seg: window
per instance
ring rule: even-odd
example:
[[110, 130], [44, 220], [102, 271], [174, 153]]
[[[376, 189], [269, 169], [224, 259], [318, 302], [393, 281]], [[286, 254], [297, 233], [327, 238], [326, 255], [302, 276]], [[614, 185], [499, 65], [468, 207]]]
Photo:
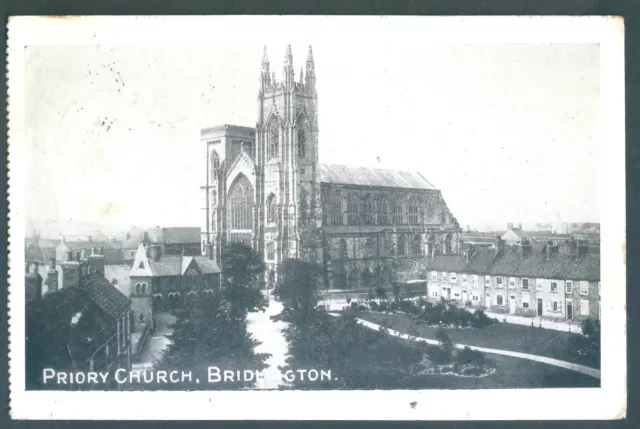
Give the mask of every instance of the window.
[[454, 292], [454, 297], [459, 298], [460, 296], [460, 294], [456, 292], [455, 294]]
[[463, 273], [462, 278], [463, 283], [466, 283], [467, 281], [467, 276], [468, 275], [464, 274]]
[[433, 281], [437, 281], [438, 277], [437, 279], [437, 274], [436, 272], [432, 272], [431, 275], [432, 282]]
[[567, 294], [571, 294], [572, 292], [573, 286], [572, 281], [568, 280], [567, 279], [565, 286], [565, 290]]
[[305, 124], [301, 122], [298, 126], [298, 130], [297, 134], [298, 140], [298, 154], [299, 158], [305, 158], [306, 156], [306, 141]]
[[422, 254], [421, 238], [420, 235], [416, 235], [413, 237], [412, 250], [412, 255], [415, 256], [421, 256]]
[[270, 261], [274, 261], [275, 259], [275, 246], [274, 242], [268, 242], [266, 246], [266, 259]]
[[135, 291], [136, 295], [140, 295], [141, 293], [141, 285], [140, 283], [136, 283], [135, 287]]
[[299, 171], [301, 175], [304, 175], [306, 171], [306, 169], [304, 168], [300, 168]]
[[525, 290], [529, 290], [529, 279], [525, 279], [527, 278], [523, 279], [522, 280], [522, 289]]
[[370, 257], [369, 258], [377, 256], [377, 247], [376, 242], [373, 237], [369, 237], [366, 239], [365, 246], [365, 253], [366, 257]]
[[528, 302], [524, 302], [523, 301], [522, 306], [524, 309], [528, 309], [529, 308], [529, 304]]
[[516, 279], [514, 278], [509, 278], [509, 288], [511, 289], [515, 289], [516, 285]]
[[502, 287], [503, 282], [503, 278], [502, 277], [498, 277], [497, 276], [496, 281], [498, 287]]
[[348, 225], [359, 225], [358, 206], [358, 197], [354, 194], [349, 194], [347, 202], [347, 221]]
[[432, 291], [432, 296], [433, 298], [437, 298], [438, 296], [438, 291]]
[[477, 295], [473, 295], [472, 300], [475, 302], [479, 301], [479, 296]]
[[474, 285], [474, 286], [478, 284], [478, 277], [477, 275], [473, 275], [472, 278], [472, 285]]
[[522, 307], [525, 308], [529, 308], [530, 304], [530, 296], [527, 294], [523, 294], [522, 299]]
[[588, 296], [589, 294], [589, 282], [587, 281], [580, 281], [580, 295], [583, 296]]
[[241, 174], [234, 182], [230, 189], [228, 198], [230, 202], [229, 218], [230, 230], [251, 230], [253, 225], [253, 206], [254, 202], [253, 187], [247, 178]]
[[491, 283], [490, 278], [491, 277], [486, 276], [488, 277], [485, 277], [485, 284], [486, 286], [490, 286]]
[[414, 225], [419, 223], [418, 220], [418, 203], [413, 199], [412, 198], [409, 202], [408, 213], [408, 220], [409, 224]]
[[402, 202], [398, 201], [394, 201], [391, 203], [392, 209], [392, 215], [393, 219], [392, 220], [395, 225], [403, 224]]
[[142, 283], [141, 284], [141, 294], [144, 295], [147, 293], [147, 286], [148, 286], [146, 282]]
[[268, 153], [267, 155], [269, 160], [279, 157], [279, 122], [277, 119], [273, 119], [269, 127], [268, 144]]
[[330, 194], [328, 200], [328, 205], [327, 210], [329, 223], [333, 225], [343, 225], [342, 199], [341, 192], [337, 191]]
[[550, 291], [553, 292], [557, 292], [557, 282], [552, 281], [550, 284]]
[[211, 162], [211, 179], [217, 179], [220, 165], [219, 156], [216, 150], [212, 150], [210, 162]]
[[447, 281], [447, 276], [446, 272], [442, 272], [442, 281], [445, 282]]
[[373, 200], [371, 196], [367, 194], [363, 200], [363, 208], [362, 212], [363, 214], [362, 219], [364, 225], [369, 225], [374, 224], [373, 209]]
[[406, 249], [405, 237], [403, 234], [399, 234], [397, 240], [397, 255], [400, 256], [405, 256], [405, 247]]
[[558, 311], [558, 301], [553, 301], [553, 306], [552, 304], [553, 311]]
[[589, 316], [590, 313], [589, 308], [589, 300], [585, 299], [581, 299], [580, 302], [580, 315], [583, 316]]
[[496, 298], [497, 305], [501, 306], [504, 305], [503, 302], [503, 296], [501, 295], [497, 295]]
[[387, 204], [385, 198], [382, 196], [377, 196], [376, 201], [377, 221], [378, 225], [387, 225], [388, 223]]
[[542, 291], [543, 287], [543, 284], [541, 280], [537, 280], [536, 283], [536, 290], [541, 291]]
[[457, 280], [457, 274], [455, 273], [451, 273], [450, 277], [451, 281], [452, 282], [456, 282]]
[[267, 224], [271, 224], [275, 223], [276, 217], [276, 210], [275, 195], [272, 194], [268, 197], [266, 206], [267, 216]]
[[444, 252], [445, 254], [449, 254], [452, 253], [452, 237], [451, 233], [450, 233], [446, 235], [444, 243]]
[[141, 261], [138, 268], [140, 269], [144, 269], [144, 263], [142, 262]]

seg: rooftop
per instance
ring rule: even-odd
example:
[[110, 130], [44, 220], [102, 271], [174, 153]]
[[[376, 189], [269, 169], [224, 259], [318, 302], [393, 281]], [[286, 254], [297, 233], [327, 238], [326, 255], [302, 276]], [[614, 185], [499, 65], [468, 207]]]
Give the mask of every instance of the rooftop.
[[393, 170], [358, 167], [340, 165], [318, 164], [320, 182], [327, 183], [364, 186], [385, 187], [428, 190], [435, 190], [437, 189], [419, 173]]
[[163, 255], [157, 260], [148, 259], [153, 276], [177, 276], [182, 275], [193, 262], [201, 272], [203, 274], [211, 274], [220, 273], [220, 270], [216, 262], [205, 256], [169, 256]]

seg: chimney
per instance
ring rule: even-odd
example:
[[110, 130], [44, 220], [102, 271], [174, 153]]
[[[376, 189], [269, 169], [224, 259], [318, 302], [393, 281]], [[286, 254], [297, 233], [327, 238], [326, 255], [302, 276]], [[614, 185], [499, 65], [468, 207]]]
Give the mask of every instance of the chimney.
[[512, 223], [508, 223], [507, 225], [507, 229], [508, 231], [513, 229], [513, 225]]
[[74, 251], [74, 257], [73, 259], [74, 261], [79, 263], [81, 259], [81, 256], [80, 251]]
[[502, 236], [497, 236], [496, 239], [496, 247], [498, 255], [503, 255], [504, 253], [505, 242], [504, 241], [501, 237]]
[[158, 261], [160, 257], [160, 250], [157, 245], [152, 245], [148, 247], [149, 251], [149, 255], [150, 259], [154, 261]]
[[27, 301], [37, 299], [41, 299], [42, 295], [42, 277], [38, 271], [38, 262], [28, 263], [27, 261], [27, 272], [25, 275], [25, 297]]
[[66, 258], [64, 262], [72, 261], [73, 259], [73, 255], [72, 251], [67, 251], [66, 254]]
[[522, 227], [522, 223], [518, 223], [517, 226], [517, 228], [521, 230], [523, 229]]
[[532, 254], [532, 246], [530, 240], [525, 238], [524, 240], [523, 238], [520, 248], [520, 255], [521, 259], [524, 259]]
[[208, 254], [210, 260], [214, 260], [214, 253], [213, 249], [214, 249], [213, 243], [209, 243], [207, 246], [207, 250]]
[[589, 249], [587, 240], [581, 240], [581, 241], [577, 243], [576, 250], [576, 258], [579, 258], [587, 254]]
[[50, 262], [50, 266], [47, 274], [47, 278], [48, 292], [54, 292], [58, 290], [58, 273], [56, 269], [56, 262], [55, 258], [51, 258]]
[[62, 264], [62, 288], [73, 287], [78, 287], [80, 283], [81, 266], [79, 260], [71, 260]]
[[90, 273], [95, 271], [100, 272], [104, 276], [105, 268], [105, 255], [93, 254], [89, 256], [88, 265], [88, 269]]
[[87, 260], [87, 249], [82, 248], [80, 252], [80, 260]]

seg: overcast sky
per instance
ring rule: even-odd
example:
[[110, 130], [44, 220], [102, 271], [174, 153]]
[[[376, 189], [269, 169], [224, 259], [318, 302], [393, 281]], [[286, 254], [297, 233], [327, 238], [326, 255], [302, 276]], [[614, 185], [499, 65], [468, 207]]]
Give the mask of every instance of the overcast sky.
[[[320, 162], [419, 171], [442, 192], [450, 208], [463, 227], [515, 222], [586, 221], [598, 221], [597, 168], [598, 157], [597, 128], [599, 101], [599, 54], [597, 45], [460, 45], [382, 44], [356, 40], [326, 44], [318, 37], [313, 42], [319, 102]], [[255, 44], [165, 47], [159, 46], [34, 46], [27, 49], [26, 78], [26, 102], [28, 174], [27, 213], [34, 220], [70, 220], [125, 227], [131, 225], [200, 226], [203, 215], [204, 145], [199, 136], [200, 128], [226, 123], [255, 127], [262, 41], [256, 37]], [[296, 80], [306, 59], [309, 42], [298, 37], [292, 43]], [[271, 67], [280, 81], [286, 44], [267, 46]]]

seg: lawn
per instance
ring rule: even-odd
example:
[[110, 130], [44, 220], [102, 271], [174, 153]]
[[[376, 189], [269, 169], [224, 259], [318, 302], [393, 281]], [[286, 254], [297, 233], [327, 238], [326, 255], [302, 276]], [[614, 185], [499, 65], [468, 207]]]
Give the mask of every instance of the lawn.
[[[600, 368], [600, 362], [577, 354], [574, 348], [573, 344], [578, 334], [505, 323], [499, 323], [483, 329], [473, 328], [444, 328], [454, 343], [521, 352], [554, 358], [595, 368]], [[369, 312], [361, 312], [358, 317], [371, 322], [380, 324], [386, 320], [388, 327], [407, 334], [410, 327], [418, 332], [420, 337], [435, 339], [436, 328], [417, 325], [409, 316], [401, 315], [384, 314]]]

